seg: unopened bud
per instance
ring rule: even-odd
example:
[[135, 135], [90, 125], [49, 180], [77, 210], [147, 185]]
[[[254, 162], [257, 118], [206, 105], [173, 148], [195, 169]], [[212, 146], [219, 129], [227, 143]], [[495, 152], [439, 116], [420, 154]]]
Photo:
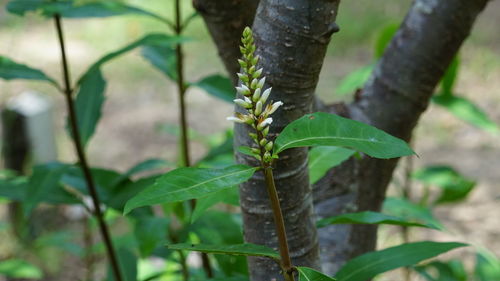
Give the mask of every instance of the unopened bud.
[[264, 78], [260, 79], [257, 85], [257, 88], [261, 88], [263, 87], [265, 83], [266, 77], [262, 77]]
[[273, 142], [271, 141], [269, 142], [265, 145], [265, 150], [267, 151], [271, 151], [273, 148]]
[[261, 102], [262, 100], [262, 103], [265, 103], [267, 100], [271, 92], [272, 88], [271, 87], [267, 89], [263, 92], [263, 93], [260, 99]]
[[269, 128], [271, 127], [267, 127], [262, 131], [262, 134], [265, 138], [268, 134], [269, 132]]
[[235, 99], [234, 102], [238, 105], [244, 108], [252, 108], [252, 104], [245, 101], [241, 99]]
[[260, 131], [261, 131], [267, 126], [271, 124], [273, 120], [272, 118], [267, 118], [261, 122], [257, 125], [257, 129]]
[[238, 61], [239, 65], [243, 68], [246, 68], [247, 66], [247, 62], [243, 61], [245, 60], [238, 59]]
[[245, 83], [248, 83], [249, 79], [248, 75], [246, 75], [241, 73], [237, 73], [238, 78]]
[[252, 74], [253, 79], [254, 78], [256, 78], [260, 77], [263, 71], [263, 68], [261, 68], [259, 69]]
[[271, 107], [267, 113], [269, 114], [267, 115], [270, 115], [274, 113], [279, 107], [283, 105], [283, 102], [279, 101], [274, 103], [273, 103]]
[[257, 80], [259, 79], [254, 79], [251, 81], [250, 88], [252, 89], [256, 89], [259, 81]]
[[261, 101], [258, 101], [256, 104], [254, 113], [257, 117], [258, 116], [262, 113], [262, 109], [263, 105]]
[[260, 140], [259, 145], [263, 147], [267, 144], [268, 140], [264, 138]]
[[243, 95], [243, 96], [247, 96], [251, 94], [250, 89], [245, 85], [240, 86], [242, 87], [236, 87], [237, 93]]
[[258, 88], [254, 91], [254, 93], [252, 97], [252, 101], [255, 102], [259, 101], [260, 96], [261, 92], [261, 90], [262, 89]]
[[253, 64], [248, 70], [248, 73], [251, 75], [255, 72], [256, 68]]

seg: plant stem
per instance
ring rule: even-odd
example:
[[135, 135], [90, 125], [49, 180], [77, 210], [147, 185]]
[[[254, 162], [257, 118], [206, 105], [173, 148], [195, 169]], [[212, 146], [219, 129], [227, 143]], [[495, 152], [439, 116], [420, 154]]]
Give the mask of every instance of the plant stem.
[[281, 258], [281, 264], [283, 272], [283, 275], [286, 281], [294, 281], [293, 268], [289, 252], [284, 220], [282, 212], [280, 205], [279, 199], [273, 176], [272, 168], [268, 166], [264, 168], [265, 180], [268, 194], [271, 202], [278, 240], [279, 246], [279, 250]]
[[76, 112], [72, 96], [73, 91], [71, 87], [68, 61], [66, 55], [62, 25], [60, 15], [55, 14], [54, 18], [61, 51], [64, 82], [64, 92], [66, 99], [69, 117], [70, 126], [74, 144], [78, 157], [80, 166], [84, 175], [88, 190], [92, 199], [94, 207], [94, 211], [93, 213], [97, 220], [101, 234], [103, 239], [114, 276], [116, 281], [123, 281], [117, 258], [113, 246], [112, 242], [106, 222], [104, 220], [103, 214], [100, 208], [100, 202], [92, 175], [89, 168], [83, 146], [81, 140], [77, 120]]
[[[179, 105], [181, 132], [182, 164], [187, 167], [191, 166], [189, 149], [188, 130], [186, 107], [185, 100], [186, 86], [184, 81], [184, 77], [183, 68], [184, 70], [183, 52], [181, 43], [176, 45], [177, 73], [177, 82], [179, 101]], [[181, 35], [184, 27], [182, 23], [180, 7], [180, 0], [175, 0], [175, 32], [177, 36]], [[203, 268], [207, 277], [211, 278], [214, 276], [207, 253], [201, 253], [202, 262]], [[194, 198], [190, 203], [191, 210], [195, 210], [196, 202]]]

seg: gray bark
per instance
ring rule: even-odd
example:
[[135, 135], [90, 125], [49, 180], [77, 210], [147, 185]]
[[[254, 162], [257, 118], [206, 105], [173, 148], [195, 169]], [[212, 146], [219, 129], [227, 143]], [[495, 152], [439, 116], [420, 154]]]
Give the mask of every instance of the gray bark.
[[213, 40], [216, 45], [220, 56], [228, 72], [233, 84], [237, 84], [238, 80], [236, 73], [241, 69], [237, 61], [240, 57], [239, 45], [241, 44], [240, 40], [243, 29], [247, 26], [252, 26], [256, 10], [260, 0], [193, 0], [193, 6], [203, 18]]
[[[292, 121], [312, 111], [314, 98], [314, 94], [325, 53], [332, 33], [338, 30], [334, 23], [339, 1], [310, 0], [261, 0], [255, 19], [253, 28], [257, 49], [256, 53], [261, 56], [259, 67], [264, 67], [264, 74], [267, 78], [265, 87], [274, 87], [270, 99], [284, 101], [284, 106], [273, 115], [274, 122], [271, 127], [271, 137]], [[283, 212], [293, 265], [307, 266], [319, 269], [319, 253], [316, 229], [314, 225], [311, 187], [308, 182], [307, 159], [307, 149], [300, 148], [287, 151], [281, 154], [274, 170], [276, 183]], [[272, 213], [262, 173], [258, 172], [251, 180], [240, 187], [240, 196], [244, 227], [245, 241], [277, 248], [277, 241]], [[267, 259], [250, 258], [249, 263], [251, 280], [282, 280], [278, 266]], [[235, 146], [250, 145], [249, 127], [243, 125], [235, 127]], [[256, 163], [243, 154], [237, 154], [237, 162], [254, 165]]]
[[[402, 25], [379, 62], [371, 78], [356, 101], [349, 105], [348, 110], [349, 117], [371, 124], [393, 135], [408, 141], [419, 118], [426, 108], [435, 88], [451, 61], [470, 32], [476, 18], [486, 5], [487, 0], [415, 0]], [[331, 171], [315, 188], [315, 207], [319, 217], [331, 216], [346, 212], [368, 210], [379, 211], [385, 197], [386, 189], [398, 160], [379, 160], [366, 157], [361, 160], [351, 160]], [[375, 248], [377, 228], [372, 226], [336, 226], [319, 230], [323, 269], [327, 274], [332, 274], [347, 260]]]

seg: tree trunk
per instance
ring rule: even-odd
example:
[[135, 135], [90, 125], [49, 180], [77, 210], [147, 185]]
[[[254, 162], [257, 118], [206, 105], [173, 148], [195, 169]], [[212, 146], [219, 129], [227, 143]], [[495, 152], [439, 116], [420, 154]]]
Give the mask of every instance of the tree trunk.
[[[261, 57], [259, 67], [263, 67], [267, 85], [273, 88], [270, 99], [284, 101], [284, 106], [273, 115], [274, 122], [271, 127], [271, 137], [292, 121], [312, 111], [315, 90], [324, 57], [331, 35], [337, 28], [334, 22], [339, 1], [277, 0], [261, 0], [253, 26], [255, 41], [257, 48], [256, 53]], [[309, 183], [307, 167], [307, 149], [299, 148], [283, 152], [274, 170], [276, 183], [284, 215], [291, 254], [294, 265], [308, 266], [316, 268], [320, 268], [317, 235], [313, 219], [312, 191]], [[240, 186], [240, 195], [244, 226], [244, 235], [247, 242], [265, 245], [276, 248], [277, 241], [272, 213], [262, 174], [258, 173], [248, 182]], [[282, 280], [279, 267], [267, 259], [257, 258], [250, 258], [249, 263], [251, 280]], [[242, 125], [235, 127], [235, 146], [250, 145], [249, 127]], [[255, 165], [254, 161], [245, 155], [237, 154], [237, 160], [241, 163]]]
[[[435, 88], [451, 61], [470, 32], [477, 16], [486, 6], [487, 0], [416, 0], [400, 28], [377, 65], [369, 81], [365, 86], [359, 98], [348, 107], [348, 117], [368, 123], [408, 142], [419, 118], [426, 108]], [[330, 172], [315, 188], [315, 206], [318, 217], [327, 217], [346, 212], [370, 210], [379, 211], [385, 197], [386, 189], [398, 160], [379, 160], [365, 157], [361, 160], [351, 160]], [[332, 274], [347, 260], [358, 255], [375, 249], [377, 226], [333, 226], [319, 230], [323, 268], [327, 274]]]

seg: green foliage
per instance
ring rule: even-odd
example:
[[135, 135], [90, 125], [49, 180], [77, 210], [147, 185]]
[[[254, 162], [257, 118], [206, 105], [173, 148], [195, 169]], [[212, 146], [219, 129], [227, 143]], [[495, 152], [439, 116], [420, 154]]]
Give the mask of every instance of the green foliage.
[[405, 244], [378, 251], [371, 252], [357, 257], [349, 261], [340, 269], [336, 275], [337, 281], [364, 281], [372, 278], [381, 273], [401, 267], [412, 265], [424, 260], [437, 256], [456, 248], [468, 246], [462, 243], [448, 242], [444, 243], [438, 242], [423, 241], [425, 242], [418, 242]]
[[318, 146], [313, 148], [309, 151], [309, 161], [308, 165], [309, 169], [309, 180], [311, 184], [315, 183], [319, 180], [332, 168], [339, 165], [353, 155], [355, 151], [339, 147]]
[[24, 260], [18, 259], [9, 259], [4, 261], [0, 261], [0, 276], [11, 278], [35, 279], [39, 279], [43, 277], [42, 271], [34, 265]]
[[199, 198], [193, 211], [191, 215], [191, 224], [195, 221], [201, 216], [202, 216], [207, 209], [211, 207], [220, 202], [237, 206], [239, 205], [239, 195], [237, 186], [232, 188], [224, 189], [220, 191], [211, 194], [205, 197]]
[[289, 124], [280, 134], [276, 139], [275, 144], [275, 155], [286, 149], [297, 147], [312, 146], [341, 146], [357, 150], [365, 153], [372, 157], [385, 159], [399, 157], [414, 154], [410, 147], [403, 141], [369, 125], [332, 114], [317, 112], [318, 113], [308, 114], [301, 118]]
[[36, 80], [45, 81], [50, 83], [58, 87], [58, 85], [56, 81], [41, 71], [22, 64], [20, 64], [6, 57], [0, 55], [0, 78], [7, 80], [18, 79]]
[[106, 83], [99, 69], [97, 68], [92, 68], [79, 82], [79, 90], [76, 96], [75, 106], [79, 130], [82, 144], [86, 145], [91, 137], [94, 133], [98, 122], [101, 116], [101, 110], [105, 99], [104, 95]]
[[133, 198], [126, 204], [124, 213], [127, 213], [133, 209], [138, 207], [156, 204], [181, 201], [203, 197], [210, 194], [239, 184], [249, 179], [258, 168], [241, 165], [235, 165], [222, 169], [182, 168], [174, 170], [164, 175], [158, 179], [154, 185], [147, 188]]
[[170, 249], [175, 250], [185, 250], [216, 254], [236, 255], [251, 256], [255, 256], [266, 257], [274, 259], [279, 259], [280, 257], [278, 253], [270, 248], [264, 246], [253, 244], [248, 243], [244, 244], [230, 245], [220, 245], [198, 244], [199, 245], [182, 243], [180, 244], [174, 244], [166, 246]]
[[299, 273], [299, 281], [334, 281], [337, 279], [326, 276], [322, 273], [311, 268], [305, 267], [297, 267], [297, 269]]
[[232, 103], [235, 97], [235, 92], [231, 81], [226, 77], [217, 74], [213, 75], [210, 75], [192, 84], [193, 85], [198, 87], [204, 90], [209, 94], [213, 96], [229, 103]]
[[458, 71], [460, 64], [460, 60], [458, 56], [455, 56], [452, 61], [450, 65], [444, 75], [441, 81], [441, 86], [442, 92], [440, 92], [444, 95], [452, 95], [453, 93], [453, 89], [458, 75]]
[[412, 203], [406, 199], [402, 198], [387, 197], [384, 202], [383, 207], [384, 212], [394, 216], [403, 218], [407, 220], [415, 220], [422, 223], [426, 225], [432, 226], [432, 228], [443, 230], [444, 228], [440, 222], [434, 217], [430, 209], [426, 207]]
[[401, 218], [387, 215], [380, 213], [369, 211], [363, 211], [365, 212], [352, 213], [344, 214], [340, 215], [319, 220], [316, 224], [319, 228], [335, 224], [382, 224], [395, 225], [406, 226], [411, 227], [411, 226], [428, 228], [437, 229], [434, 225], [430, 224], [428, 225], [414, 222]]
[[398, 24], [389, 24], [382, 28], [379, 32], [375, 43], [374, 50], [374, 55], [376, 59], [377, 59], [381, 58], [387, 47], [394, 36], [398, 30], [400, 26], [399, 22]]
[[157, 45], [152, 44], [144, 46], [142, 50], [142, 56], [152, 64], [156, 68], [172, 80], [175, 81], [178, 79], [176, 70], [177, 66], [175, 49], [173, 46]]
[[413, 268], [422, 276], [428, 281], [466, 281], [468, 280], [466, 271], [461, 261], [457, 260], [453, 260], [446, 262], [442, 262], [436, 261], [420, 266]]
[[148, 16], [164, 22], [168, 22], [166, 19], [156, 14], [134, 7], [130, 6], [118, 1], [94, 1], [81, 3], [81, 1], [66, 0], [55, 2], [56, 1], [34, 0], [12, 0], [7, 5], [7, 10], [11, 13], [23, 16], [28, 12], [37, 12], [46, 17], [52, 17], [57, 14], [58, 14], [66, 18], [98, 18], [125, 15], [137, 15]]
[[476, 259], [476, 264], [474, 274], [477, 280], [478, 281], [487, 281], [500, 280], [500, 259], [487, 250], [482, 249], [477, 252]]
[[168, 226], [170, 222], [169, 219], [158, 217], [147, 216], [143, 217], [139, 217], [135, 222], [134, 227], [134, 234], [136, 238], [139, 250], [140, 256], [144, 258], [150, 256], [157, 247], [164, 245], [167, 241], [166, 239]]
[[432, 100], [434, 103], [445, 108], [451, 113], [458, 118], [476, 127], [484, 130], [497, 135], [500, 131], [497, 124], [490, 119], [485, 112], [478, 107], [470, 101], [464, 98], [456, 96], [442, 94], [442, 95], [433, 96]]
[[415, 179], [427, 185], [431, 185], [436, 186], [442, 189], [441, 195], [435, 202], [436, 204], [460, 201], [466, 198], [475, 185], [475, 182], [471, 181], [460, 174], [452, 168], [447, 166], [429, 166], [415, 172], [413, 176]]
[[[138, 281], [137, 276], [138, 272], [137, 265], [137, 258], [134, 253], [129, 250], [125, 248], [119, 248], [117, 251], [118, 261], [121, 273], [124, 279], [123, 281]], [[116, 280], [111, 270], [109, 268], [108, 272], [108, 276], [106, 281], [114, 281]]]
[[350, 73], [340, 81], [336, 89], [335, 93], [339, 95], [343, 95], [352, 94], [356, 92], [356, 90], [363, 88], [364, 84], [367, 82], [371, 75], [375, 66], [376, 65], [372, 64], [357, 69]]

